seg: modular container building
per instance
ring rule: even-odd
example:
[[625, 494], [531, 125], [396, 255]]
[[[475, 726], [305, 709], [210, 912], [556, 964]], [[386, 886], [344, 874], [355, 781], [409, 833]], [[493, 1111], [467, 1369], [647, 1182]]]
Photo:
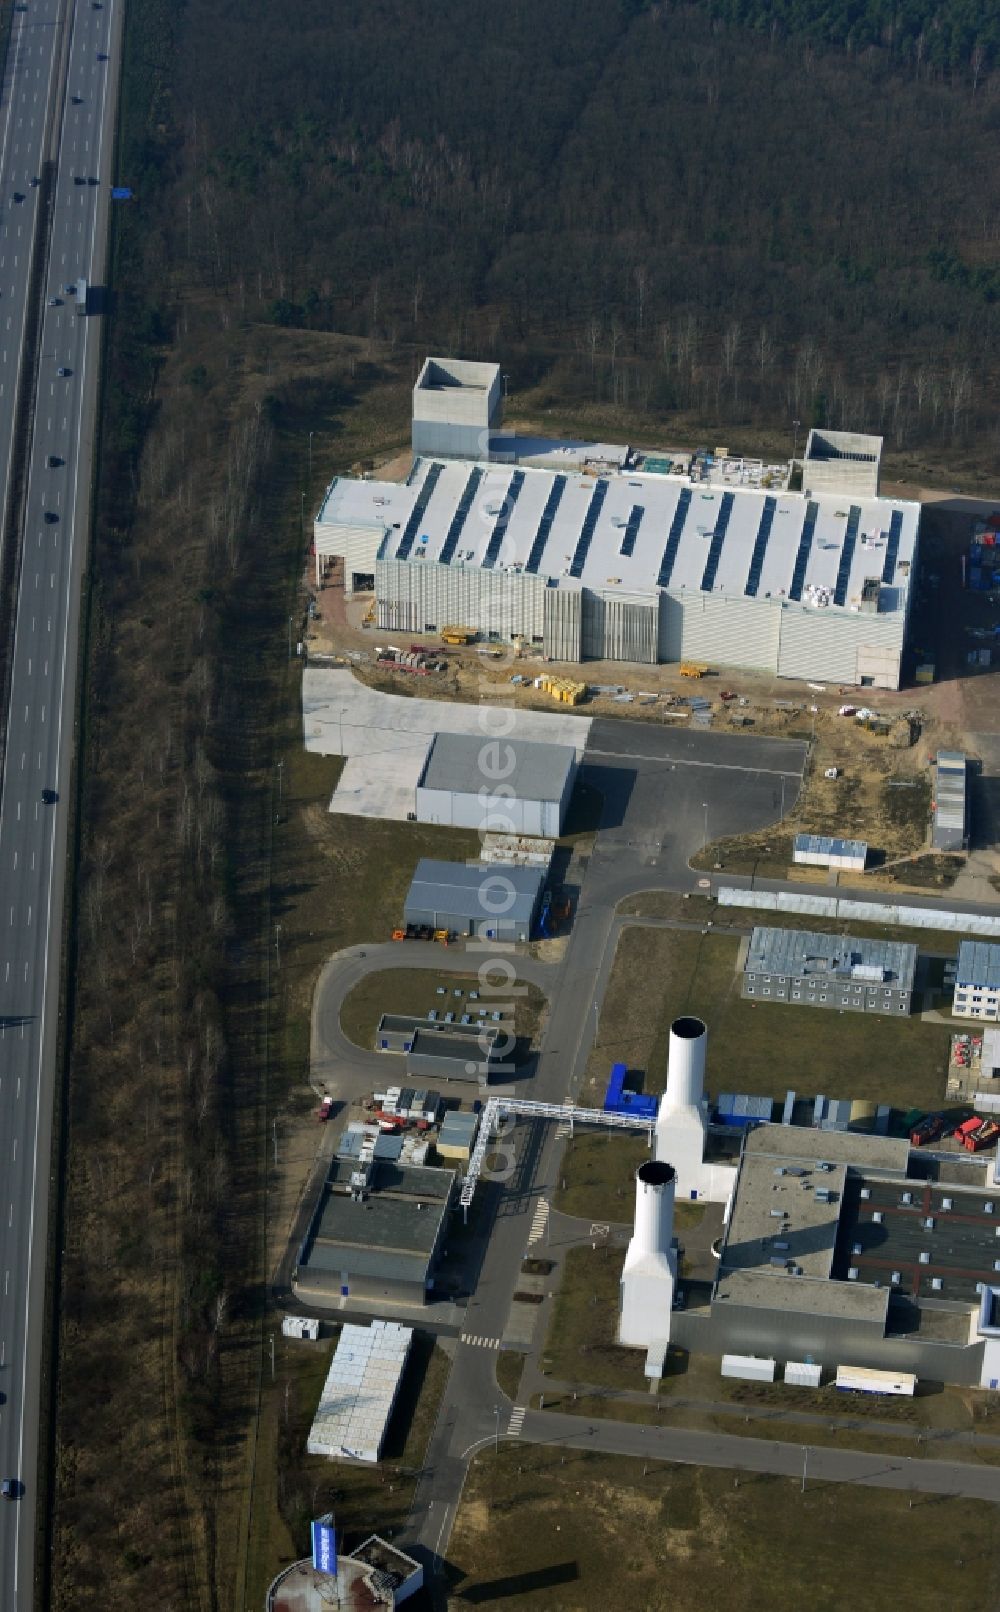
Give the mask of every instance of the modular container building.
[[824, 1007], [832, 1009], [885, 1014], [909, 1014], [918, 952], [913, 944], [759, 926], [753, 929], [744, 964], [742, 996], [756, 1000]]
[[[979, 941], [962, 940], [957, 961], [952, 1011], [954, 1016], [989, 1022], [1000, 1020], [1000, 945]], [[990, 1055], [992, 1069], [995, 1055], [991, 1048]], [[984, 1064], [987, 1050], [984, 1042]]]
[[932, 845], [935, 849], [950, 852], [962, 851], [968, 847], [967, 760], [963, 752], [939, 751], [935, 762], [934, 795], [932, 806]]
[[771, 1121], [773, 1109], [773, 1101], [770, 1097], [747, 1094], [721, 1093], [718, 1098], [716, 1108], [718, 1122], [726, 1126], [744, 1128], [750, 1125]]
[[801, 865], [816, 865], [836, 870], [863, 871], [867, 861], [868, 843], [860, 840], [849, 840], [809, 834], [800, 834], [795, 836], [793, 844], [793, 863]]
[[[572, 746], [442, 732], [433, 739], [416, 791], [416, 814], [418, 822], [473, 829], [479, 833], [496, 832], [556, 839], [560, 834], [576, 776], [576, 753]], [[495, 879], [514, 870], [494, 867], [488, 874], [479, 869], [480, 879]]]

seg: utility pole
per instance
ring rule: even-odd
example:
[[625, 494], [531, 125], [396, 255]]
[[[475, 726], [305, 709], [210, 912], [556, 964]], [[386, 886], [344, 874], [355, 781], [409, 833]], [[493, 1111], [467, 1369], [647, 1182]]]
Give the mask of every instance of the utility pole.
[[275, 924], [275, 937], [276, 967], [280, 971], [280, 953], [281, 923]]
[[275, 1341], [274, 1334], [270, 1334], [270, 1347], [271, 1375], [272, 1383], [275, 1378]]
[[276, 1117], [272, 1121], [273, 1158], [275, 1168], [277, 1168], [278, 1162], [278, 1151], [277, 1124]]
[[281, 804], [283, 792], [283, 770], [284, 762], [282, 758], [276, 764], [278, 776], [279, 800], [279, 805]]
[[804, 1494], [806, 1487], [808, 1452], [808, 1446], [803, 1446], [803, 1463], [801, 1485], [801, 1492]]
[[704, 847], [707, 847], [709, 842], [709, 833], [708, 806], [708, 802], [703, 802], [704, 818]]
[[288, 619], [288, 659], [291, 660], [292, 656], [292, 632], [294, 617], [290, 615]]

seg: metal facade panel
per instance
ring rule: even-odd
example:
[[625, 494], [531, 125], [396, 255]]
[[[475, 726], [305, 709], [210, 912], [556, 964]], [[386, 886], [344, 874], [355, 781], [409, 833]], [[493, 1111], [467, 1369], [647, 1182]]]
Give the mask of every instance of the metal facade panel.
[[547, 587], [542, 580], [539, 584], [542, 597], [541, 607], [544, 654], [555, 660], [578, 661], [582, 659], [582, 590]]
[[656, 601], [642, 601], [588, 592], [583, 597], [583, 655], [595, 658], [656, 665], [658, 652], [659, 607]]
[[491, 435], [489, 424], [461, 424], [451, 421], [421, 420], [414, 418], [412, 422], [412, 447], [414, 454], [472, 461], [488, 461]]
[[900, 660], [905, 626], [901, 618], [863, 614], [835, 614], [830, 611], [788, 606], [782, 608], [780, 622], [780, 645], [777, 668], [779, 675], [807, 680], [837, 682], [854, 684], [859, 679], [859, 657], [872, 650], [890, 673], [894, 667], [893, 688], [898, 686]]
[[777, 670], [780, 614], [776, 602], [760, 599], [688, 594], [681, 597], [683, 615], [681, 658], [732, 666], [740, 666], [773, 672]]
[[546, 588], [544, 579], [500, 569], [485, 570], [455, 564], [443, 565], [433, 562], [382, 560], [375, 567], [379, 626], [384, 629], [416, 632], [439, 631], [446, 625], [456, 624], [509, 639], [519, 635], [541, 642], [546, 611]]

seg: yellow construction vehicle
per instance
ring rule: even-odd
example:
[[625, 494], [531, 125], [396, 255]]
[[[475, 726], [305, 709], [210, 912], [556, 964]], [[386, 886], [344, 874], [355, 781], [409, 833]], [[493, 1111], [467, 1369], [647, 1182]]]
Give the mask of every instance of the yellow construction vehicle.
[[679, 668], [679, 672], [682, 677], [694, 679], [699, 679], [709, 674], [710, 668], [707, 664], [691, 662], [681, 662]]
[[465, 646], [474, 642], [477, 636], [476, 631], [467, 627], [455, 626], [448, 626], [441, 630], [441, 637], [443, 642], [450, 645]]

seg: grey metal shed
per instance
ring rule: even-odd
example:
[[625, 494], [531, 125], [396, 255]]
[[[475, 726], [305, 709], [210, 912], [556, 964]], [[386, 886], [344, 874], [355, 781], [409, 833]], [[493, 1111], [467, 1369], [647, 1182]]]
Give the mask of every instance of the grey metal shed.
[[431, 859], [420, 859], [404, 905], [404, 923], [505, 941], [528, 941], [531, 937], [544, 888], [545, 870], [532, 867], [453, 863]]

